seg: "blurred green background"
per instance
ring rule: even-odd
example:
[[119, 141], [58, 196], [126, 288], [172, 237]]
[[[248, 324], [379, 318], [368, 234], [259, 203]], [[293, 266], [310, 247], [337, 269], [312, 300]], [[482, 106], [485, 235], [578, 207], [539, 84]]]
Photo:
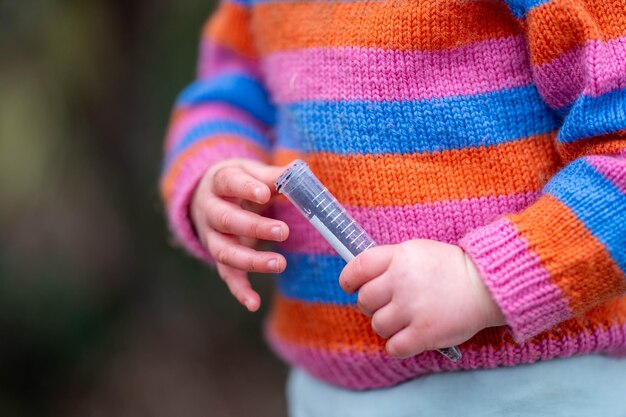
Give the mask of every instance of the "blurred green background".
[[[163, 138], [174, 97], [193, 78], [199, 33], [203, 22], [215, 6], [213, 0], [0, 0], [0, 416], [283, 416], [286, 368], [270, 354], [261, 337], [262, 313], [249, 314], [233, 300], [214, 273], [170, 245], [157, 188]], [[267, 301], [271, 285], [269, 277], [254, 277], [255, 284]]]

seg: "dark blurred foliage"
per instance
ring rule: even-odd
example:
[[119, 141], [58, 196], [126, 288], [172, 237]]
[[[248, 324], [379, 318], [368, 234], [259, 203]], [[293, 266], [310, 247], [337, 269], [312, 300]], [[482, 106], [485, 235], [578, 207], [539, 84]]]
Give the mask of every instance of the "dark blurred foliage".
[[[157, 190], [163, 136], [174, 96], [193, 78], [199, 30], [215, 4], [209, 0], [0, 0], [0, 416], [284, 416], [283, 392], [286, 369], [268, 351], [261, 337], [262, 312], [252, 315], [235, 303], [215, 274], [170, 245]], [[267, 304], [271, 284], [268, 277], [253, 278]]]

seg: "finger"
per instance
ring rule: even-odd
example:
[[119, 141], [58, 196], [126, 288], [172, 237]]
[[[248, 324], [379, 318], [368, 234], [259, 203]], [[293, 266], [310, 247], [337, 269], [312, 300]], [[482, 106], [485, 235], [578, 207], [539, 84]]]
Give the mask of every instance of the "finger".
[[243, 271], [265, 273], [278, 273], [283, 271], [286, 266], [286, 259], [281, 255], [273, 252], [257, 251], [241, 245], [235, 236], [228, 236], [214, 230], [209, 229], [206, 238], [208, 245], [207, 249], [216, 262], [224, 264]]
[[246, 172], [255, 178], [267, 185], [274, 195], [276, 191], [274, 183], [278, 178], [289, 166], [280, 166], [268, 165], [260, 163], [251, 164], [247, 163], [241, 166]]
[[267, 218], [255, 213], [247, 211], [231, 203], [222, 200], [218, 198], [212, 198], [207, 203], [207, 221], [209, 226], [214, 229], [221, 232], [238, 236], [243, 236], [251, 238], [281, 242], [287, 238], [289, 230], [287, 225], [284, 222]]
[[372, 318], [372, 327], [375, 332], [383, 338], [389, 338], [401, 330], [409, 324], [409, 321], [404, 319], [394, 304], [390, 304], [375, 312]]
[[426, 349], [423, 343], [412, 327], [407, 327], [397, 333], [387, 341], [386, 346], [387, 353], [391, 356], [400, 359], [404, 359], [416, 355], [425, 351]]
[[269, 199], [271, 195], [271, 191], [268, 185], [251, 175], [240, 167], [234, 166], [225, 166], [218, 169], [214, 174], [211, 186], [211, 190], [214, 194], [225, 197], [231, 197], [244, 199], [261, 204], [266, 203]]
[[392, 297], [392, 288], [384, 274], [368, 282], [361, 287], [358, 293], [357, 305], [362, 313], [368, 316], [370, 316], [378, 310], [389, 303]]
[[351, 294], [367, 282], [383, 273], [388, 267], [391, 261], [393, 251], [391, 246], [379, 246], [367, 250], [359, 255], [345, 266], [339, 278], [340, 285], [345, 292]]
[[257, 311], [260, 305], [260, 297], [258, 293], [252, 289], [246, 272], [221, 263], [217, 263], [217, 269], [220, 276], [227, 285], [229, 290], [234, 297], [251, 312]]

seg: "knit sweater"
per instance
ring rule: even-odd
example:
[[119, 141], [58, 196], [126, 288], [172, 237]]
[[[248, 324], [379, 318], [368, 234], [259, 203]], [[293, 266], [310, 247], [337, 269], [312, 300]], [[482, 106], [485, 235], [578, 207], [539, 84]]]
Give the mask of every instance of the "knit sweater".
[[337, 279], [345, 263], [286, 199], [277, 198], [272, 215], [290, 225], [290, 238], [277, 248], [287, 257], [287, 270], [276, 278], [276, 291], [264, 330], [270, 345], [282, 359], [330, 383], [354, 389], [383, 387], [433, 372], [506, 366], [590, 353], [625, 354], [626, 342], [626, 0], [319, 0], [224, 0], [203, 31], [197, 80], [184, 90], [177, 101], [166, 142], [161, 187], [173, 235], [196, 257], [212, 262], [194, 232], [189, 215], [189, 201], [200, 178], [213, 163], [238, 156], [282, 165], [296, 158], [304, 159], [325, 185], [379, 244], [393, 244], [421, 237], [459, 245], [471, 256], [493, 297], [505, 315], [508, 326], [485, 329], [460, 346], [464, 358], [457, 364], [432, 351], [401, 360], [386, 355], [385, 341], [372, 331], [371, 320], [356, 309], [356, 296], [343, 293]]

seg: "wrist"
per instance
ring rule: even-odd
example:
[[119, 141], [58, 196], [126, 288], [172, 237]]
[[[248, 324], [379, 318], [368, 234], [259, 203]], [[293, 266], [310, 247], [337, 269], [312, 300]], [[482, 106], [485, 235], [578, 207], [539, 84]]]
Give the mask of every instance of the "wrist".
[[476, 289], [477, 297], [483, 312], [485, 327], [493, 327], [506, 325], [506, 321], [500, 307], [498, 306], [484, 282], [478, 270], [470, 256], [464, 251], [464, 256], [466, 271], [469, 278], [472, 282], [473, 287]]

